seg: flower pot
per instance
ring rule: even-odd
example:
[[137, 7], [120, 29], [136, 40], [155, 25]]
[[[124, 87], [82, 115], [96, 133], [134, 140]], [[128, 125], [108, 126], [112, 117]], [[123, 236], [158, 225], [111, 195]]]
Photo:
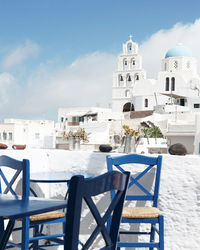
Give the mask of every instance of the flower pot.
[[8, 147], [6, 144], [0, 143], [0, 149], [7, 149]]
[[26, 147], [26, 145], [12, 145], [12, 148], [15, 149], [20, 150], [24, 150]]
[[75, 137], [71, 137], [73, 138], [69, 138], [69, 150], [73, 150], [71, 151], [76, 150], [80, 150], [80, 139]]
[[124, 153], [134, 153], [136, 152], [135, 141], [135, 137], [128, 134], [125, 136], [125, 137]]

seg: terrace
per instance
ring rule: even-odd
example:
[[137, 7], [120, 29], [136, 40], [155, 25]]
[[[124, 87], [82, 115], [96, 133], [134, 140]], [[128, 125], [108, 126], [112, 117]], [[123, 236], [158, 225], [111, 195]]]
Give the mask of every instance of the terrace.
[[[187, 250], [191, 249], [191, 244], [193, 249], [198, 249], [200, 245], [199, 230], [200, 216], [199, 218], [200, 187], [199, 183], [200, 169], [200, 157], [192, 155], [182, 156], [175, 156], [164, 154], [163, 157], [163, 165], [162, 169], [159, 202], [158, 206], [165, 216], [165, 249], [178, 249]], [[48, 171], [69, 170], [75, 173], [78, 172], [89, 172], [98, 175], [107, 171], [106, 164], [106, 155], [110, 153], [57, 150], [41, 150], [37, 149], [13, 150], [1, 150], [1, 155], [5, 154], [9, 156], [20, 160], [26, 158], [30, 160], [31, 173], [34, 173]], [[64, 189], [63, 184], [56, 184], [57, 186], [53, 188], [44, 184], [42, 186], [38, 187], [42, 195], [46, 197], [59, 197], [64, 196]], [[88, 225], [90, 218], [87, 212], [83, 222], [82, 233], [83, 238], [88, 232], [88, 227], [84, 229], [84, 222]], [[187, 237], [187, 242], [184, 241]]]

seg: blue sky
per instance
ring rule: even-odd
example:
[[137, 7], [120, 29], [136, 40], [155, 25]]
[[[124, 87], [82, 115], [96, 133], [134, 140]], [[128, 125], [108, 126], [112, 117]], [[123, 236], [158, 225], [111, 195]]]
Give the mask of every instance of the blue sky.
[[[0, 85], [1, 89], [0, 96], [2, 103], [0, 110], [0, 119], [7, 117], [28, 119], [37, 118], [57, 119], [57, 107], [84, 106], [94, 106], [98, 105], [107, 107], [111, 100], [112, 73], [116, 68], [116, 59], [121, 50], [122, 43], [129, 39], [129, 35], [133, 34], [133, 40], [139, 43], [141, 53], [144, 57], [144, 66], [149, 77], [156, 77], [156, 73], [160, 70], [160, 63], [167, 49], [179, 42], [183, 42], [192, 48], [194, 52], [199, 50], [198, 39], [200, 1], [196, 0], [186, 1], [172, 1], [144, 0], [138, 1], [130, 0], [124, 1], [112, 0], [30, 0], [0, 0]], [[159, 44], [160, 50], [151, 67], [149, 62], [158, 47], [153, 50], [154, 44]]]

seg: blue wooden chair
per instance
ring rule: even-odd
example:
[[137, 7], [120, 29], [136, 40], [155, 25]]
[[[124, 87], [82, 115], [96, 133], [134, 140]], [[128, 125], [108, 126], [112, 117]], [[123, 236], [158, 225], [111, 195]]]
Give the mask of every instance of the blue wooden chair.
[[[117, 244], [118, 248], [123, 247], [148, 248], [152, 250], [155, 248], [162, 250], [164, 249], [164, 220], [163, 216], [157, 207], [158, 203], [158, 199], [160, 178], [162, 160], [162, 156], [154, 157], [150, 157], [142, 155], [132, 154], [127, 154], [129, 155], [115, 156], [116, 157], [107, 156], [107, 166], [109, 171], [112, 171], [116, 169], [123, 172], [127, 169], [132, 172], [137, 168], [141, 169], [137, 173], [131, 174], [130, 181], [128, 188], [125, 205], [123, 209], [122, 215], [122, 219], [121, 223], [149, 223], [150, 229], [144, 233], [139, 230], [135, 231], [124, 231], [120, 230], [118, 242]], [[148, 240], [144, 242], [139, 242], [137, 238], [137, 242], [133, 242], [133, 238], [137, 235], [148, 235]], [[140, 207], [132, 206], [130, 204], [133, 200], [137, 203], [151, 203], [145, 207], [140, 205]], [[147, 185], [147, 181], [149, 182], [152, 175], [155, 176], [154, 180], [148, 188], [152, 190], [148, 190]], [[127, 241], [122, 241], [122, 235], [126, 235], [127, 238], [132, 237]], [[160, 240], [157, 240], [155, 236], [155, 231], [159, 237], [156, 237]], [[113, 199], [114, 193], [112, 190], [111, 195]], [[147, 177], [144, 182], [145, 176]]]
[[[87, 242], [82, 243], [82, 249], [93, 249], [93, 244], [98, 235], [101, 234], [103, 238], [106, 246], [100, 249], [111, 250], [116, 249], [117, 238], [121, 217], [122, 209], [128, 183], [130, 173], [126, 172], [123, 174], [117, 171], [113, 171], [91, 179], [86, 179], [82, 176], [75, 176], [71, 178], [69, 189], [68, 205], [66, 219], [65, 250], [77, 250], [79, 242], [80, 223], [82, 203], [84, 199], [95, 220], [97, 225], [93, 232], [86, 241]], [[92, 198], [100, 194], [111, 191], [111, 190], [115, 190], [115, 196], [108, 207], [103, 216], [99, 211], [97, 207]], [[111, 216], [111, 221], [109, 231], [106, 224], [110, 217]]]
[[[29, 187], [30, 181], [29, 183], [30, 178], [29, 161], [25, 159], [23, 161], [19, 161], [11, 158], [7, 156], [2, 155], [1, 157], [0, 155], [0, 193], [3, 194], [17, 195], [15, 191], [15, 186], [18, 181], [22, 178], [22, 196], [24, 197], [28, 197], [29, 195]], [[4, 229], [4, 222], [7, 218], [0, 218], [0, 234], [1, 236]], [[23, 230], [22, 237], [22, 242], [26, 242], [27, 236], [28, 238], [27, 231]], [[27, 218], [23, 218], [22, 223], [22, 224], [24, 228], [27, 223]], [[25, 247], [21, 249], [29, 249], [24, 246]]]
[[[64, 244], [64, 233], [57, 233], [52, 235], [44, 234], [41, 229], [39, 231], [39, 226], [43, 227], [44, 224], [57, 223], [63, 223], [64, 228], [66, 217], [65, 217], [66, 213], [62, 211], [51, 211], [53, 212], [44, 213], [28, 217], [22, 220], [22, 226], [15, 227], [13, 231], [22, 231], [22, 240], [17, 243], [13, 241], [9, 240], [7, 248], [18, 248], [26, 250], [30, 248], [37, 249], [44, 249], [44, 247], [57, 245]], [[0, 183], [0, 193], [8, 194], [17, 195], [15, 187], [22, 181], [21, 189], [20, 193], [24, 197], [28, 197], [30, 194], [30, 179], [29, 160], [18, 161], [7, 156], [0, 156], [0, 177], [2, 181]], [[0, 232], [2, 232], [1, 230], [4, 230], [4, 221], [1, 217], [0, 221]], [[51, 240], [53, 241], [47, 245], [42, 242], [40, 244], [40, 239]], [[30, 235], [29, 228], [33, 229], [33, 236]], [[14, 176], [11, 178], [7, 176]], [[7, 169], [10, 168], [11, 170]]]

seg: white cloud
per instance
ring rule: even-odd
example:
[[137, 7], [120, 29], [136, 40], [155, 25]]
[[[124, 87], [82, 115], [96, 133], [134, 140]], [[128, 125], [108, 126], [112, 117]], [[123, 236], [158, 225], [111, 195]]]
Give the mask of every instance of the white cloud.
[[19, 96], [21, 92], [21, 88], [17, 83], [15, 78], [10, 74], [6, 72], [0, 74], [0, 104], [1, 102], [0, 109], [0, 119], [2, 119], [6, 117], [11, 114], [15, 114], [17, 117], [18, 111], [18, 106], [17, 104], [20, 99]]
[[[161, 70], [161, 61], [165, 56], [166, 52], [171, 48], [175, 46], [179, 43], [181, 43], [186, 46], [190, 48], [193, 52], [199, 63], [200, 61], [200, 45], [199, 47], [200, 41], [200, 19], [197, 19], [194, 23], [190, 24], [183, 24], [179, 23], [174, 25], [171, 29], [165, 30], [161, 30], [152, 35], [149, 39], [145, 41], [141, 44], [139, 52], [143, 57], [143, 67], [147, 72], [147, 76], [155, 78], [157, 77], [157, 72]], [[199, 70], [200, 66], [198, 62]]]
[[39, 53], [39, 49], [40, 51], [39, 45], [33, 42], [28, 40], [28, 42], [27, 40], [23, 46], [22, 45], [16, 48], [12, 51], [11, 50], [10, 54], [5, 57], [3, 61], [3, 66], [5, 69], [9, 69], [14, 66], [18, 65], [22, 63], [27, 59], [30, 57], [36, 57]]
[[1, 107], [6, 104], [8, 104], [9, 100], [9, 95], [10, 95], [9, 91], [13, 88], [15, 80], [13, 76], [8, 73], [4, 73], [0, 75], [0, 89], [1, 89], [0, 93]]
[[[55, 70], [53, 64], [42, 64], [31, 76], [26, 87], [21, 94], [23, 97], [23, 105], [18, 99], [19, 107], [18, 112], [26, 114], [35, 113], [41, 114], [46, 112], [47, 113], [51, 110], [57, 111], [57, 107], [87, 106], [95, 106], [98, 104], [103, 107], [108, 107], [108, 105], [111, 101], [112, 75], [116, 65], [116, 57], [112, 55], [98, 52], [86, 55], [76, 60], [69, 66]], [[56, 120], [56, 113], [54, 117]]]
[[[117, 70], [117, 57], [110, 54], [97, 52], [80, 57], [70, 65], [63, 67], [59, 67], [57, 62], [52, 61], [39, 65], [37, 69], [32, 71], [32, 75], [28, 79], [26, 85], [22, 87], [17, 84], [17, 80], [8, 74], [4, 74], [0, 75], [0, 88], [1, 86], [0, 96], [2, 103], [0, 110], [0, 115], [3, 116], [3, 109], [7, 117], [42, 118], [43, 113], [47, 114], [46, 118], [52, 119], [56, 119], [56, 116], [58, 107], [87, 106], [95, 106], [98, 104], [103, 107], [108, 107], [108, 104], [111, 103], [112, 79], [113, 71]], [[199, 29], [200, 31], [200, 19], [191, 24], [177, 24], [168, 30], [161, 30], [152, 35], [150, 38], [141, 44], [139, 52], [143, 57], [143, 67], [147, 72], [147, 76], [156, 78], [157, 74], [161, 67], [161, 61], [164, 57], [167, 51], [178, 43], [182, 43], [191, 48], [199, 63], [200, 59], [199, 47], [200, 41]], [[19, 64], [29, 56], [33, 56], [33, 51], [37, 52], [40, 49], [36, 46], [28, 46], [26, 42], [25, 46], [18, 48], [18, 52], [12, 53], [13, 57], [13, 63], [12, 65], [11, 55], [7, 61], [7, 66], [14, 66], [14, 62]], [[19, 54], [22, 51], [23, 56]]]

